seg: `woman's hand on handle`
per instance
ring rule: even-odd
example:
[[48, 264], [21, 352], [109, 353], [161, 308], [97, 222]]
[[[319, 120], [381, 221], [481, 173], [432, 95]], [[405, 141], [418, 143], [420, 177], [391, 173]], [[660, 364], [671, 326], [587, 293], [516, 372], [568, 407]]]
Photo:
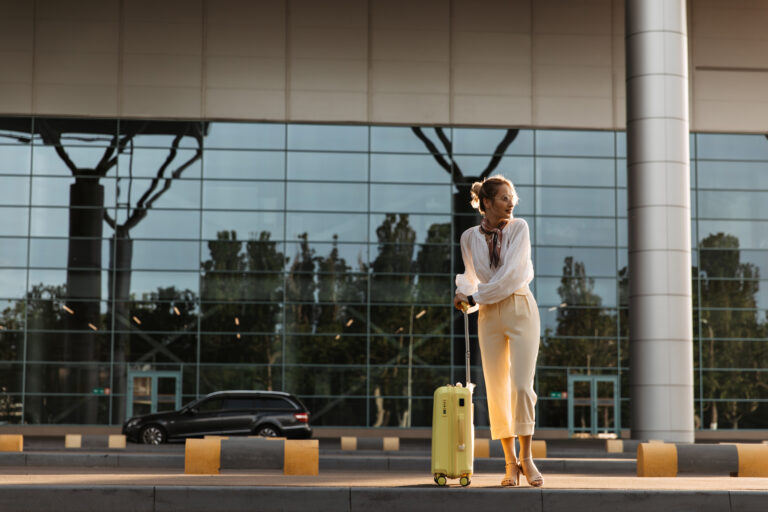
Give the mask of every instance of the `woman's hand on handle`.
[[461, 311], [462, 309], [462, 303], [468, 303], [469, 302], [467, 297], [464, 293], [457, 292], [454, 298], [454, 304], [455, 308]]

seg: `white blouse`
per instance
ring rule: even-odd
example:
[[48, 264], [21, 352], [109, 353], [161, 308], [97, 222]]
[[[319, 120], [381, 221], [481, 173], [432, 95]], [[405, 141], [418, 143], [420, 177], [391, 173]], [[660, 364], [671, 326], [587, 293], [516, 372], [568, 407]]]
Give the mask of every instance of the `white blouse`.
[[478, 304], [493, 304], [502, 301], [519, 289], [529, 284], [534, 276], [531, 254], [529, 227], [523, 218], [514, 218], [502, 230], [502, 245], [500, 253], [500, 265], [491, 270], [488, 246], [484, 235], [480, 231], [478, 226], [467, 229], [461, 236], [461, 247], [465, 273], [456, 275], [457, 292], [472, 296]]

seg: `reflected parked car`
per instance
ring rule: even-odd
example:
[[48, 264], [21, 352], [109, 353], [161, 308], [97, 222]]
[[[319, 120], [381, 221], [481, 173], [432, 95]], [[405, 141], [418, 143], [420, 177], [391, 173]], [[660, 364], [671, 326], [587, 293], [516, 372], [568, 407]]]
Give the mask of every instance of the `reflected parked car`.
[[311, 437], [312, 431], [309, 425], [309, 412], [304, 404], [292, 394], [282, 392], [262, 391], [235, 390], [215, 392], [188, 404], [176, 411], [157, 413], [134, 417], [124, 423], [122, 431], [128, 441], [149, 444], [162, 444], [171, 439], [177, 439], [207, 435], [258, 435], [268, 437], [307, 438]]

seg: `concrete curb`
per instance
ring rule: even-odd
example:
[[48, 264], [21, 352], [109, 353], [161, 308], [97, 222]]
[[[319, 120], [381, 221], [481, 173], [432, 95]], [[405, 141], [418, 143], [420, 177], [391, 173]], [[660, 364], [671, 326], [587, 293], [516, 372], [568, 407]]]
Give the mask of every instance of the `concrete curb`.
[[[61, 452], [28, 452], [26, 453], [0, 453], [0, 467], [65, 467], [148, 468], [185, 469], [185, 454], [103, 453]], [[431, 470], [430, 456], [422, 456], [354, 455], [341, 455], [319, 456], [319, 471], [338, 471], [421, 472], [429, 474]], [[548, 472], [568, 474], [616, 474], [627, 475], [636, 473], [636, 463], [634, 459], [583, 459], [550, 458], [536, 460], [536, 464], [542, 472]], [[494, 472], [503, 471], [504, 462], [502, 458], [486, 458], [474, 460], [474, 472]], [[238, 464], [230, 468], [225, 467], [222, 469], [244, 468], [244, 465]]]
[[425, 484], [424, 486], [384, 488], [348, 487], [254, 487], [232, 486], [201, 487], [179, 486], [39, 486], [29, 485], [3, 486], [0, 495], [0, 510], [7, 512], [165, 512], [215, 512], [266, 511], [305, 512], [309, 502], [313, 511], [370, 512], [422, 512], [426, 509], [437, 509], [443, 512], [465, 512], [469, 510], [505, 510], [514, 505], [515, 510], [538, 512], [570, 512], [574, 510], [640, 512], [651, 510], [693, 510], [707, 512], [763, 512], [768, 491], [700, 491], [596, 490], [499, 489], [445, 488]]

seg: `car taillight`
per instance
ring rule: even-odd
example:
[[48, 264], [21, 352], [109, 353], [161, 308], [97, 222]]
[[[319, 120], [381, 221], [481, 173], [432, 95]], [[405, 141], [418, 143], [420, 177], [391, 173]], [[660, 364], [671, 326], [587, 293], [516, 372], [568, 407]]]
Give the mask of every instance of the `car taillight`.
[[301, 423], [308, 423], [309, 415], [308, 413], [295, 413], [294, 416], [297, 421]]

